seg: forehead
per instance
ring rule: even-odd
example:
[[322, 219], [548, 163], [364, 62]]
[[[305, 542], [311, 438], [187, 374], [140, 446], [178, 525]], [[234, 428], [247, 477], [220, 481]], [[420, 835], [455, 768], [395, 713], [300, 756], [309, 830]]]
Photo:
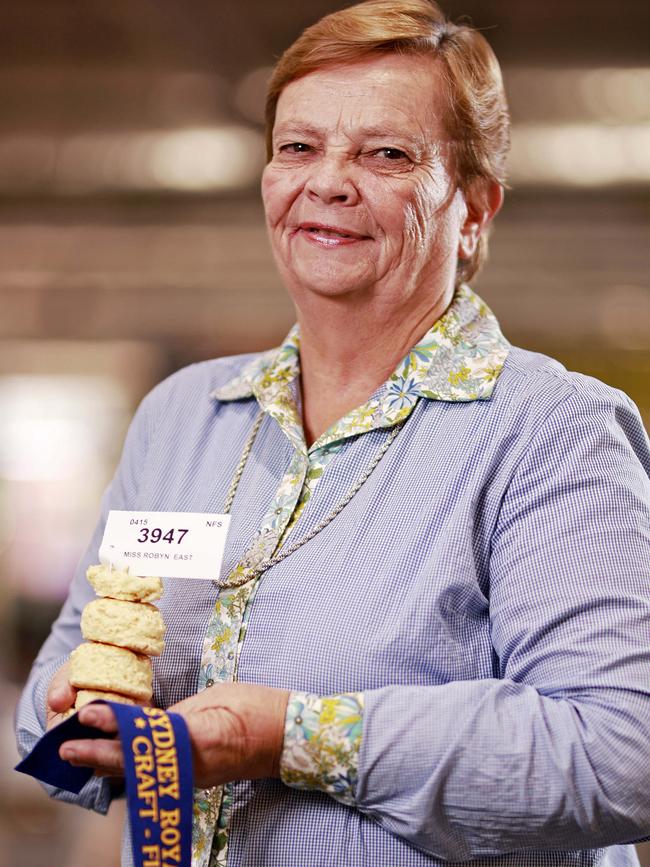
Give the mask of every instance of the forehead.
[[411, 55], [386, 54], [364, 59], [358, 62], [326, 67], [290, 82], [281, 93], [277, 106], [274, 131], [285, 126], [300, 125], [334, 127], [402, 128], [410, 132], [421, 132], [439, 139], [443, 132], [445, 101], [444, 82], [440, 62], [436, 58]]

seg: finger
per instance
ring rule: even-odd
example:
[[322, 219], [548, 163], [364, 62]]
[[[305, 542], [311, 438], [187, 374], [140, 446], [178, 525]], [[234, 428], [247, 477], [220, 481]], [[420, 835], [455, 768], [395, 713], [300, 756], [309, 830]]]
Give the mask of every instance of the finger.
[[75, 740], [64, 742], [59, 751], [60, 757], [74, 766], [90, 767], [102, 775], [117, 776], [123, 776], [124, 763], [121, 745], [119, 741], [107, 740]]
[[89, 704], [83, 706], [78, 712], [78, 719], [82, 724], [96, 728], [108, 733], [116, 733], [118, 730], [117, 721], [114, 713], [109, 706], [100, 704]]
[[68, 709], [74, 704], [77, 692], [75, 688], [70, 685], [67, 679], [60, 678], [52, 682], [48, 695], [48, 703], [53, 711], [60, 713]]

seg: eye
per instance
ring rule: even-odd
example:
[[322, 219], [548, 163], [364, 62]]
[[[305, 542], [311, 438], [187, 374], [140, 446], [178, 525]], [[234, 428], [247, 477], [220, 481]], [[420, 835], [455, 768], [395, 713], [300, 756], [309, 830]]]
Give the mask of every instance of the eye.
[[308, 153], [312, 150], [311, 146], [302, 142], [293, 142], [279, 146], [279, 153], [290, 154], [304, 154]]
[[376, 150], [376, 155], [387, 160], [397, 161], [398, 160], [409, 160], [409, 158], [405, 152], [397, 148], [389, 147], [386, 147]]
[[360, 162], [372, 171], [381, 173], [381, 172], [393, 174], [400, 172], [405, 172], [410, 171], [414, 168], [415, 162], [413, 158], [400, 148], [389, 146], [369, 149], [364, 153], [360, 153]]

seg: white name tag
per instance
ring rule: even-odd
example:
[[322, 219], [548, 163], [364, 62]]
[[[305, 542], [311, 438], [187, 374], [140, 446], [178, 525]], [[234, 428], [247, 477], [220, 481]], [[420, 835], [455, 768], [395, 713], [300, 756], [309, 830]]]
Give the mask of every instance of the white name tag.
[[109, 513], [99, 554], [102, 564], [121, 569], [127, 568], [133, 575], [214, 580], [219, 578], [227, 534], [231, 515], [179, 512], [113, 511]]

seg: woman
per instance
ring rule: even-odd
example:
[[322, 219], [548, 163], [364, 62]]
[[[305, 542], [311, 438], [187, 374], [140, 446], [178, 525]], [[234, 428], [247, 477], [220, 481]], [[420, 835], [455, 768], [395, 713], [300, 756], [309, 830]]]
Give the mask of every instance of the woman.
[[[298, 324], [279, 349], [260, 356], [220, 359], [183, 370], [153, 390], [138, 410], [97, 528], [63, 611], [40, 655], [18, 713], [19, 741], [25, 751], [44, 729], [74, 702], [64, 662], [79, 639], [79, 612], [92, 593], [82, 578], [96, 554], [108, 509], [219, 512], [233, 489], [232, 519], [219, 592], [208, 582], [167, 581], [162, 607], [168, 627], [167, 648], [156, 670], [155, 702], [185, 715], [192, 738], [198, 786], [195, 803], [194, 863], [268, 865], [374, 864], [429, 865], [445, 860], [519, 864], [635, 864], [634, 848], [617, 845], [642, 837], [650, 828], [650, 680], [647, 673], [650, 606], [649, 452], [638, 416], [626, 397], [549, 359], [508, 346], [492, 314], [466, 284], [485, 257], [487, 230], [502, 201], [509, 124], [498, 66], [482, 35], [450, 23], [427, 0], [372, 0], [326, 17], [305, 33], [281, 58], [270, 85], [268, 105], [269, 157], [262, 188], [273, 253], [296, 308]], [[118, 776], [123, 762], [117, 741], [67, 742], [60, 754], [70, 762]], [[77, 799], [83, 806], [105, 811], [111, 794], [107, 782], [95, 777]], [[80, 710], [81, 720], [113, 732], [111, 710], [94, 706]]]

